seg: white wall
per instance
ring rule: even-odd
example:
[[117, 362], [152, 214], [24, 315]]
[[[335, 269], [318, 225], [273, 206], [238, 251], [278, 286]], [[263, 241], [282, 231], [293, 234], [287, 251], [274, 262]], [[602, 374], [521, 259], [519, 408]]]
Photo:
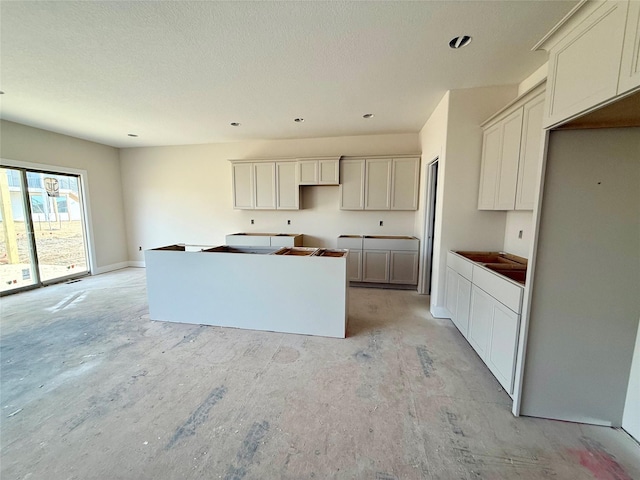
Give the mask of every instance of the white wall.
[[51, 166], [54, 171], [58, 167], [87, 171], [87, 184], [88, 204], [84, 206], [88, 211], [91, 224], [90, 247], [94, 274], [112, 269], [126, 266], [127, 258], [119, 156], [116, 148], [6, 121], [2, 121], [0, 125], [1, 138], [0, 153], [4, 165], [10, 165], [12, 160], [24, 165], [35, 164]]
[[[417, 134], [380, 135], [269, 141], [252, 141], [235, 143], [122, 149], [120, 153], [129, 260], [143, 262], [143, 250], [177, 242], [200, 244], [224, 244], [226, 234], [240, 232], [252, 232], [301, 233], [305, 235], [305, 245], [336, 247], [337, 236], [341, 234], [414, 234], [416, 212], [372, 212], [340, 211], [339, 206], [339, 186], [302, 186], [302, 211], [258, 211], [234, 210], [232, 204], [232, 183], [230, 159], [287, 157], [385, 155], [418, 153], [420, 148]], [[381, 219], [385, 226], [378, 226]]]
[[[436, 233], [434, 244], [434, 261], [431, 300], [431, 313], [435, 316], [446, 316], [444, 309], [444, 291], [446, 268], [446, 254], [448, 250], [466, 249], [471, 250], [502, 250], [504, 243], [506, 216], [504, 212], [479, 211], [477, 207], [482, 147], [482, 123], [516, 96], [517, 86], [500, 86], [449, 91], [448, 103], [445, 153], [441, 158], [439, 165], [438, 200], [436, 219]], [[439, 133], [444, 115], [440, 111], [434, 122], [428, 121], [420, 135], [423, 140], [423, 159], [425, 155], [425, 147], [435, 151], [437, 142], [442, 141], [442, 132], [434, 135], [429, 131], [433, 127]]]
[[[531, 243], [533, 235], [533, 211], [510, 211], [506, 213], [506, 221], [504, 241], [504, 251], [529, 259]], [[519, 238], [519, 231], [522, 231], [522, 238]]]

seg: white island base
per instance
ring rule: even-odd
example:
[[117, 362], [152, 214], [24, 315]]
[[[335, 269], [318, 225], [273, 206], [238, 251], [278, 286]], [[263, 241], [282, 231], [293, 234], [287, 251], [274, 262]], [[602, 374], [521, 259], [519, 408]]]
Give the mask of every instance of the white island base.
[[204, 251], [189, 251], [182, 244], [145, 251], [147, 285], [150, 319], [155, 320], [344, 338], [346, 334], [348, 306], [347, 251], [328, 251], [320, 249], [269, 249], [230, 247], [218, 247]]

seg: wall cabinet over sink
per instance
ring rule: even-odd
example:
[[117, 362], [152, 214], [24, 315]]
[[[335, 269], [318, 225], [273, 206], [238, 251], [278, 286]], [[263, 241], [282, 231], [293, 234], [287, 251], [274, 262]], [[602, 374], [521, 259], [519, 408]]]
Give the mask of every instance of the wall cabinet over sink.
[[340, 208], [344, 210], [418, 210], [418, 196], [420, 156], [397, 156], [392, 157], [350, 158], [341, 160], [340, 173], [341, 186], [340, 197]]
[[298, 180], [299, 185], [339, 185], [339, 157], [324, 157], [322, 158], [307, 158], [298, 160], [299, 169], [298, 170], [299, 175]]
[[541, 150], [543, 133], [542, 124], [544, 105], [544, 86], [539, 86], [527, 94], [517, 99], [482, 125], [484, 129], [483, 139], [482, 162], [479, 190], [478, 210], [532, 210], [537, 183], [538, 166], [542, 156]]

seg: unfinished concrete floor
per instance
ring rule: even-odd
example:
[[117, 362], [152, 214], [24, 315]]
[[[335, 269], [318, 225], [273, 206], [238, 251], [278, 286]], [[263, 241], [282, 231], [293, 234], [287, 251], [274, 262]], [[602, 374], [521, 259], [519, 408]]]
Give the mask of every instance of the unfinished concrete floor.
[[619, 430], [530, 418], [514, 418], [510, 412], [510, 399], [450, 322], [435, 320], [428, 314], [428, 298], [414, 292], [351, 288], [349, 336], [346, 340], [150, 321], [147, 314], [144, 269], [128, 269], [2, 298], [1, 362], [2, 480], [25, 479], [402, 479], [573, 479], [628, 480], [640, 478], [640, 448], [629, 436]]

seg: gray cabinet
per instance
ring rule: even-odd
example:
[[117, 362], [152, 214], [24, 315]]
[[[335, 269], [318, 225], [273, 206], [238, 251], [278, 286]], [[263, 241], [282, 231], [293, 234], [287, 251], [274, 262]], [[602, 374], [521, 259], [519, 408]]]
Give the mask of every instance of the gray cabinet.
[[363, 267], [362, 263], [363, 259], [363, 237], [359, 235], [342, 235], [338, 237], [337, 246], [340, 249], [349, 249], [348, 262], [348, 277], [349, 281], [360, 282], [362, 281], [362, 275]]
[[276, 170], [276, 208], [280, 209], [299, 210], [299, 200], [300, 196], [297, 182], [298, 172], [298, 162], [276, 162], [275, 166]]
[[363, 250], [363, 269], [362, 282], [381, 283], [389, 283], [390, 251], [376, 250]]
[[233, 196], [233, 205], [235, 209], [254, 209], [253, 165], [250, 163], [239, 163], [237, 164], [232, 164]]
[[298, 163], [295, 161], [262, 161], [258, 162], [238, 161], [232, 161], [232, 167], [233, 195], [234, 209], [274, 210], [278, 209], [289, 210], [299, 210]]
[[365, 187], [365, 210], [386, 210], [390, 209], [391, 201], [391, 185], [392, 159], [366, 159]]
[[346, 210], [364, 210], [365, 188], [364, 184], [365, 180], [365, 171], [366, 159], [348, 159], [340, 161], [340, 177], [341, 181], [340, 190], [340, 208]]
[[466, 339], [470, 333], [468, 333], [470, 310], [471, 282], [451, 268], [447, 267], [445, 290], [445, 307], [449, 312], [452, 321], [463, 335]]
[[254, 209], [276, 209], [276, 192], [275, 169], [275, 162], [270, 162], [268, 163], [253, 163], [254, 183]]
[[417, 284], [418, 270], [418, 251], [390, 251], [389, 283], [400, 284], [408, 284], [410, 285]]
[[333, 157], [329, 158], [300, 159], [298, 162], [299, 166], [299, 174], [298, 181], [299, 185], [338, 185], [340, 182], [340, 157]]

